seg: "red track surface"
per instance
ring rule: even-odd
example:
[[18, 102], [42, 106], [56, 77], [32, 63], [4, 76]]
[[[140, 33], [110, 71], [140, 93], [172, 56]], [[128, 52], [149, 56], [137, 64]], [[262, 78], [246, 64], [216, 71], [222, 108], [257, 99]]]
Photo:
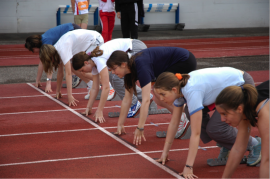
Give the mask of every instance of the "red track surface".
[[[1, 85], [0, 92], [0, 167], [0, 178], [32, 178], [81, 178], [174, 178], [169, 172], [176, 173], [182, 172], [187, 156], [189, 140], [175, 139], [169, 156], [171, 160], [166, 163], [167, 170], [161, 169], [157, 163], [147, 159], [134, 151], [138, 150], [151, 158], [160, 158], [165, 139], [156, 137], [156, 131], [167, 130], [171, 114], [151, 115], [147, 118], [145, 130], [146, 142], [139, 146], [132, 145], [133, 133], [139, 119], [127, 119], [125, 125], [127, 134], [119, 137], [110, 134], [115, 131], [118, 118], [108, 118], [108, 112], [119, 111], [120, 101], [108, 101], [104, 110], [106, 122], [101, 124], [93, 123], [93, 113], [85, 120], [75, 113], [84, 111], [87, 101], [83, 99], [86, 93], [86, 89], [73, 89], [74, 97], [79, 100], [78, 106], [69, 108], [65, 105], [62, 106], [27, 84]], [[260, 37], [258, 38], [221, 38], [210, 42], [206, 39], [198, 39], [161, 41], [163, 45], [180, 46], [191, 50], [198, 57], [211, 57], [211, 53], [206, 49], [211, 49], [221, 55], [225, 50], [227, 55], [231, 56], [247, 54], [265, 55], [269, 54], [268, 47], [268, 38]], [[194, 166], [194, 173], [201, 178], [220, 178], [225, 166], [209, 167], [205, 161], [209, 158], [216, 158], [220, 152], [213, 141], [207, 144], [200, 143], [200, 147], [206, 147], [206, 151], [199, 149]], [[234, 174], [233, 178], [258, 178], [259, 168], [240, 165]], [[249, 71], [255, 82], [259, 83], [269, 79], [269, 71]], [[3, 63], [2, 59], [3, 53], [2, 49], [16, 48], [25, 50], [19, 46], [0, 46], [0, 65], [11, 65]], [[146, 41], [148, 46], [156, 46], [158, 41]], [[18, 51], [18, 55], [34, 55], [26, 51]], [[257, 128], [252, 128], [252, 136], [259, 135]], [[243, 41], [253, 41], [251, 45], [257, 48], [251, 48]], [[67, 103], [67, 97], [64, 94], [61, 105]], [[66, 89], [62, 88], [62, 93], [66, 94]], [[98, 100], [94, 104], [95, 109], [98, 104]], [[259, 51], [267, 46], [266, 51]], [[41, 89], [45, 89], [45, 82]], [[52, 87], [55, 91], [55, 82]], [[12, 53], [3, 55], [16, 55]], [[243, 48], [247, 49], [242, 53]], [[33, 62], [28, 60], [29, 64]]]
[[[269, 36], [264, 36], [262, 37], [244, 37], [222, 38], [218, 38], [210, 39], [206, 38], [202, 39], [191, 39], [169, 40], [160, 40], [144, 41], [148, 47], [161, 46], [172, 46], [186, 48], [194, 54], [196, 58], [210, 58], [219, 57], [240, 56], [269, 55]], [[24, 45], [0, 45], [0, 66], [7, 66], [30, 65], [38, 65], [39, 61], [38, 53], [34, 53], [30, 52], [24, 48]]]

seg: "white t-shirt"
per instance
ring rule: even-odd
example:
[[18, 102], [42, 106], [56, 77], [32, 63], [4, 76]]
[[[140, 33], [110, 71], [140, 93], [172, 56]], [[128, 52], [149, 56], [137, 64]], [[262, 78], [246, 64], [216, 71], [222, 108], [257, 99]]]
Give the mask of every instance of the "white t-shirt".
[[74, 15], [86, 14], [88, 13], [88, 9], [89, 3], [88, 5], [88, 0], [75, 0], [75, 8]]
[[107, 0], [107, 2], [103, 2], [102, 0], [99, 0], [99, 10], [101, 10], [103, 12], [111, 12], [115, 11], [115, 3], [110, 0]]
[[229, 86], [239, 86], [244, 84], [245, 82], [243, 78], [243, 75], [241, 71], [237, 69], [229, 67], [223, 67], [219, 68], [207, 68], [193, 71], [189, 73], [190, 77], [185, 87], [181, 88], [181, 91], [185, 98], [179, 98], [174, 101], [175, 106], [179, 107], [187, 103], [190, 115], [191, 115], [200, 110], [204, 108], [204, 106], [208, 106], [215, 103], [216, 98], [223, 89]]
[[83, 51], [87, 50], [90, 46], [91, 45], [95, 45], [96, 43], [96, 39], [101, 35], [96, 31], [82, 29], [78, 29], [76, 30], [70, 31], [63, 35], [57, 42], [54, 46], [58, 52], [64, 65], [76, 54], [82, 51]]
[[99, 74], [103, 68], [107, 67], [106, 63], [109, 58], [114, 51], [118, 50], [126, 52], [126, 51], [131, 50], [132, 50], [132, 39], [126, 38], [121, 38], [117, 39], [111, 40], [107, 42], [100, 46], [100, 49], [103, 50], [103, 54], [101, 56], [95, 57], [92, 58], [96, 66], [92, 68], [92, 74], [95, 75]]

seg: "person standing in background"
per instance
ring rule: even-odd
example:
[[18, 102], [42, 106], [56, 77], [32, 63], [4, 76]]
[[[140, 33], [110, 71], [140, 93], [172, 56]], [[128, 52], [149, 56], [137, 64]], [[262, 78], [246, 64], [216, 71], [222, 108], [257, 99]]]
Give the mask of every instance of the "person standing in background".
[[71, 4], [74, 15], [74, 20], [75, 24], [79, 25], [82, 29], [87, 29], [88, 21], [88, 9], [90, 1], [91, 0], [71, 0]]
[[114, 5], [115, 0], [99, 0], [99, 12], [102, 29], [102, 36], [104, 40], [104, 42], [106, 42], [112, 39], [112, 33], [114, 28], [115, 20], [115, 3]]
[[138, 39], [138, 25], [141, 19], [141, 17], [144, 17], [143, 0], [115, 0], [115, 8], [117, 13], [117, 17], [121, 20], [121, 28], [123, 36], [123, 38], [127, 38]]

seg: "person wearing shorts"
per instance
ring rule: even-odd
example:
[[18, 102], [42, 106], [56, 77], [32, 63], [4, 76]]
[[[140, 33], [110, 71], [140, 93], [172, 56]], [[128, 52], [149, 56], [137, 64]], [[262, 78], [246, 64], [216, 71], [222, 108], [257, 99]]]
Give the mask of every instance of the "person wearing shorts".
[[72, 10], [74, 14], [74, 23], [81, 27], [83, 29], [87, 29], [88, 21], [88, 8], [90, 1], [91, 0], [71, 0]]
[[[34, 53], [35, 51], [39, 51], [42, 45], [46, 44], [51, 45], [55, 45], [55, 44], [60, 38], [63, 35], [70, 31], [76, 30], [77, 29], [81, 29], [81, 27], [73, 23], [67, 23], [52, 28], [46, 31], [44, 34], [40, 35], [32, 35], [27, 38], [26, 37], [25, 48], [26, 48]], [[38, 66], [38, 69], [35, 86], [37, 87], [41, 87], [42, 86], [40, 82], [42, 76], [43, 70], [43, 65], [41, 61], [40, 62]], [[47, 82], [45, 90], [45, 92], [52, 92], [51, 86], [52, 72], [51, 74], [47, 74]], [[71, 78], [73, 78], [73, 81], [80, 79], [75, 75]], [[73, 88], [75, 87], [74, 85]]]
[[[151, 103], [151, 98], [148, 96], [151, 92], [151, 86], [153, 81], [163, 72], [167, 71], [177, 73], [188, 73], [196, 69], [197, 63], [195, 56], [190, 52], [186, 49], [177, 47], [152, 47], [143, 50], [138, 53], [134, 55], [127, 56], [124, 52], [120, 51], [115, 51], [111, 56], [107, 62], [107, 66], [112, 69], [112, 73], [116, 75], [120, 78], [124, 77], [125, 95], [122, 101], [121, 110], [120, 116], [118, 122], [117, 132], [119, 135], [125, 131], [124, 126], [126, 116], [129, 112], [131, 98], [134, 93], [138, 92], [136, 84], [137, 80], [139, 81], [141, 88], [142, 102], [140, 109], [140, 114], [137, 128], [135, 130], [134, 135], [134, 139], [133, 143], [137, 145], [141, 143], [141, 137], [146, 141], [144, 134], [144, 126], [147, 118], [148, 112], [148, 107]], [[155, 98], [155, 102], [160, 106], [167, 108], [171, 112], [173, 111], [173, 107], [171, 104], [167, 104], [159, 100], [159, 99], [154, 92]]]

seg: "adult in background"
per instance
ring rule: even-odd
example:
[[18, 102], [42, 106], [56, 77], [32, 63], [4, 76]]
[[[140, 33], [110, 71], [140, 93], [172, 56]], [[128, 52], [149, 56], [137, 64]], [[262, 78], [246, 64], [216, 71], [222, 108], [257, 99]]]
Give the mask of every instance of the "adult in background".
[[87, 29], [88, 21], [88, 8], [90, 1], [91, 0], [71, 0], [72, 10], [74, 14], [74, 22], [83, 29]]
[[115, 20], [115, 6], [114, 1], [116, 0], [99, 0], [99, 12], [102, 28], [102, 36], [104, 40], [104, 42], [106, 42], [112, 39], [112, 33], [114, 28]]
[[138, 37], [138, 24], [140, 21], [141, 17], [144, 17], [143, 0], [115, 0], [115, 8], [117, 13], [117, 17], [121, 20], [121, 31], [122, 29], [123, 38], [128, 38], [137, 39]]
[[[67, 23], [52, 28], [45, 32], [44, 34], [40, 35], [34, 35], [30, 36], [26, 39], [25, 46], [28, 50], [33, 52], [34, 53], [35, 51], [39, 51], [42, 45], [46, 44], [51, 45], [55, 45], [55, 43], [59, 40], [61, 36], [70, 31], [78, 29], [82, 29], [77, 25], [72, 23]], [[37, 87], [41, 87], [40, 81], [43, 71], [43, 65], [41, 61], [40, 62], [38, 66], [38, 69], [35, 86]], [[45, 90], [45, 92], [52, 92], [51, 85], [52, 73], [47, 73], [47, 82]], [[76, 75], [72, 76], [72, 86], [74, 89], [79, 82], [80, 82], [80, 77], [79, 79]]]

